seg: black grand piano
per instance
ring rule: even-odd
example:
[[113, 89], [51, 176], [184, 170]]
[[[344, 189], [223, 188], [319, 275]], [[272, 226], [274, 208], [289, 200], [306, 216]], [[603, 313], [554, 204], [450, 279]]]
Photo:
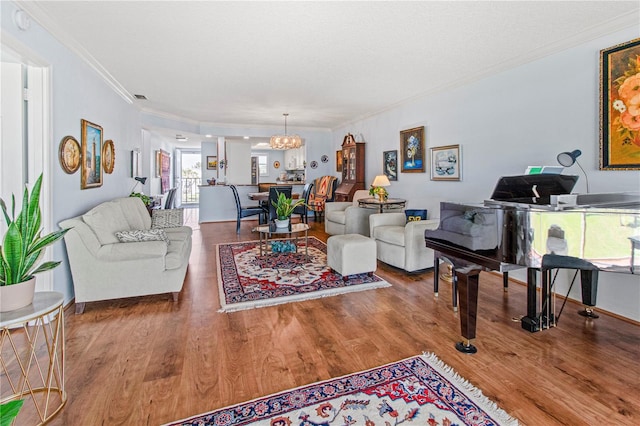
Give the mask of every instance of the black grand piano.
[[[477, 302], [480, 271], [499, 271], [503, 273], [505, 289], [508, 281], [508, 271], [527, 267], [527, 311], [521, 322], [522, 328], [532, 333], [555, 325], [551, 286], [551, 270], [559, 268], [574, 269], [580, 272], [584, 316], [596, 316], [591, 309], [596, 305], [598, 271], [629, 273], [640, 273], [640, 266], [634, 265], [634, 250], [640, 247], [640, 193], [570, 194], [579, 177], [566, 175], [542, 175], [505, 176], [499, 180], [490, 199], [478, 204], [443, 202], [440, 207], [440, 224], [437, 230], [426, 230], [425, 235], [426, 246], [435, 250], [434, 275], [434, 289], [437, 293], [439, 260], [445, 260], [453, 266], [454, 278], [459, 303], [462, 340], [455, 345], [458, 351], [475, 354], [476, 348], [471, 342], [476, 336]], [[543, 277], [538, 301], [538, 276]]]

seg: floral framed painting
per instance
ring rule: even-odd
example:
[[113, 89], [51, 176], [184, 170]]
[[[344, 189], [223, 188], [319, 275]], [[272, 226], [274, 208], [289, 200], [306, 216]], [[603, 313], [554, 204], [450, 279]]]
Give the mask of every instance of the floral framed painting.
[[82, 156], [81, 169], [81, 189], [85, 189], [102, 186], [103, 174], [102, 161], [101, 161], [103, 145], [103, 131], [102, 127], [83, 119], [81, 121], [82, 136], [81, 145]]
[[600, 51], [600, 170], [640, 170], [640, 39], [636, 39]]
[[460, 145], [450, 145], [448, 146], [444, 146], [431, 148], [431, 180], [438, 181], [461, 181], [461, 168]]
[[401, 157], [401, 172], [417, 172], [421, 173], [425, 172], [424, 161], [425, 140], [424, 137], [424, 126], [400, 131]]
[[391, 151], [383, 151], [383, 172], [387, 177], [391, 181], [397, 181], [398, 177], [397, 164], [398, 152], [396, 149]]

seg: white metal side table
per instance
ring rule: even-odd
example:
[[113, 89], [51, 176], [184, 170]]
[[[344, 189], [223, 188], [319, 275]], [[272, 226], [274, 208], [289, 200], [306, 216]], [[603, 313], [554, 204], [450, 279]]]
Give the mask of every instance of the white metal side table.
[[[25, 424], [26, 418], [22, 420], [22, 415], [30, 415], [34, 409], [40, 425], [46, 423], [62, 409], [67, 399], [64, 380], [64, 329], [63, 294], [56, 292], [36, 292], [32, 304], [16, 310], [0, 313], [0, 362], [3, 374], [0, 378], [0, 404], [21, 398], [26, 400], [16, 420], [16, 424]], [[47, 349], [43, 355], [42, 349]]]

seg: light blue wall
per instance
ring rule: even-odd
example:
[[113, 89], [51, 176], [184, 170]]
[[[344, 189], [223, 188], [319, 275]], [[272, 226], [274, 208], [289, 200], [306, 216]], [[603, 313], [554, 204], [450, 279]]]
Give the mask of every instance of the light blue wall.
[[[590, 192], [640, 191], [640, 171], [599, 171], [599, 50], [639, 37], [639, 28], [630, 28], [464, 86], [429, 96], [334, 130], [332, 151], [339, 148], [346, 133], [362, 134], [366, 142], [366, 173], [369, 185], [375, 175], [382, 172], [382, 151], [399, 149], [399, 131], [425, 125], [426, 148], [459, 144], [462, 152], [462, 182], [431, 181], [428, 173], [400, 173], [397, 182], [391, 182], [390, 196], [408, 199], [408, 208], [428, 208], [431, 217], [437, 217], [441, 201], [481, 202], [489, 198], [499, 176], [522, 174], [528, 165], [557, 165], [556, 154], [578, 148], [583, 152], [579, 160], [588, 175]], [[602, 273], [597, 301], [600, 308], [640, 321], [640, 276]], [[579, 168], [575, 166], [564, 172], [580, 176], [575, 192], [587, 192], [584, 178]], [[572, 298], [580, 299], [578, 288], [573, 288]], [[515, 273], [520, 279], [527, 280], [523, 273]], [[569, 288], [560, 286], [560, 293]]]
[[[130, 177], [129, 152], [136, 146], [140, 146], [140, 115], [136, 108], [114, 92], [101, 78], [80, 59], [34, 22], [27, 31], [19, 31], [11, 19], [17, 7], [13, 3], [2, 1], [0, 5], [3, 43], [10, 42], [32, 56], [37, 56], [41, 62], [50, 67], [52, 120], [50, 150], [53, 191], [53, 223], [57, 224], [60, 220], [81, 214], [102, 201], [127, 195], [135, 181]], [[64, 136], [71, 135], [81, 142], [81, 118], [102, 126], [104, 140], [112, 139], [115, 147], [115, 166], [113, 174], [104, 174], [102, 187], [81, 190], [81, 171], [67, 175], [58, 164], [58, 144]], [[54, 288], [64, 293], [67, 301], [72, 298], [73, 290], [67, 261], [54, 270]], [[53, 246], [53, 259], [66, 259], [63, 243], [59, 242]]]

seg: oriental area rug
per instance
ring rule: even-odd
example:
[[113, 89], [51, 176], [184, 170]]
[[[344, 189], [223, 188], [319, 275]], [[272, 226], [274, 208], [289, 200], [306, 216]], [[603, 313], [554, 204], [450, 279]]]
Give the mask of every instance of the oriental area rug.
[[304, 238], [298, 239], [297, 252], [276, 253], [260, 256], [258, 241], [253, 241], [225, 244], [218, 244], [216, 248], [218, 260], [218, 279], [221, 307], [220, 312], [229, 312], [335, 295], [390, 286], [390, 284], [375, 275], [361, 274], [349, 276], [346, 282], [341, 275], [327, 267], [326, 244], [314, 237], [308, 237], [308, 259], [306, 258]]
[[327, 426], [331, 425], [388, 426], [404, 423], [416, 425], [451, 426], [455, 425], [484, 426], [494, 425], [513, 426], [519, 422], [483, 395], [481, 391], [462, 378], [433, 354], [427, 353], [384, 366], [334, 379], [320, 382], [214, 411], [169, 424], [170, 426], [239, 425], [292, 426]]

